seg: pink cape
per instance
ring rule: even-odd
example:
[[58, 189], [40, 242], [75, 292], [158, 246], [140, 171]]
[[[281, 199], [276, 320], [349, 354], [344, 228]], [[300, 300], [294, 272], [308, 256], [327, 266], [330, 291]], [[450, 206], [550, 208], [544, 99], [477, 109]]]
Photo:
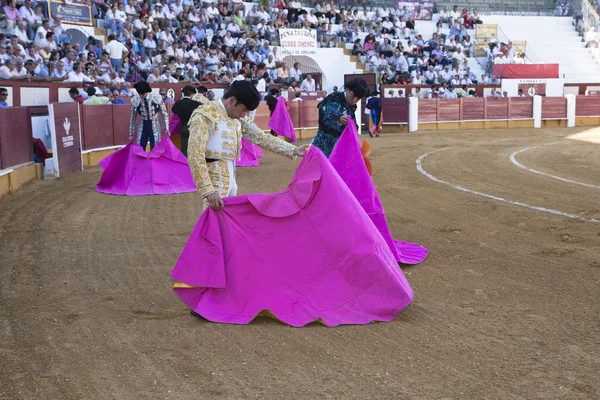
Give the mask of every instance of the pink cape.
[[290, 116], [288, 112], [284, 96], [279, 96], [275, 109], [269, 121], [268, 125], [277, 135], [287, 137], [291, 139], [291, 142], [296, 142], [296, 138], [293, 124]]
[[420, 245], [393, 240], [386, 220], [384, 210], [372, 179], [366, 166], [357, 132], [356, 125], [350, 120], [334, 148], [329, 159], [335, 169], [371, 219], [385, 240], [397, 261], [406, 264], [419, 264], [428, 256], [428, 250]]
[[253, 143], [242, 137], [242, 146], [240, 154], [240, 158], [236, 162], [236, 166], [241, 167], [255, 167], [260, 166], [259, 160], [263, 155], [262, 149], [257, 145]]
[[197, 190], [186, 158], [171, 141], [166, 135], [154, 148], [151, 152], [147, 153], [137, 144], [131, 143], [100, 161], [99, 165], [104, 169], [102, 176], [96, 187], [97, 191], [108, 194], [134, 196], [168, 194], [193, 192]]
[[387, 244], [356, 199], [320, 150], [313, 146], [299, 166], [288, 188], [283, 192], [272, 194], [255, 194], [225, 198], [225, 209], [217, 212], [209, 208], [202, 214], [170, 276], [176, 281], [174, 290], [188, 307], [210, 321], [226, 323], [247, 324], [263, 311], [289, 325], [300, 327], [317, 320], [328, 326], [344, 324], [365, 324], [375, 321], [391, 321], [412, 302], [413, 293]]

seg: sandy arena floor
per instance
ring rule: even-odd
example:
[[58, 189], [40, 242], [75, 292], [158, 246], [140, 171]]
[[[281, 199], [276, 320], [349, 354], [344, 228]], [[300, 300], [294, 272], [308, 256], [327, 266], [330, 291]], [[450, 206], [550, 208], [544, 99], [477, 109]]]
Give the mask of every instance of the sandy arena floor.
[[[316, 324], [298, 330], [264, 318], [245, 326], [213, 324], [191, 317], [183, 303], [172, 293], [169, 274], [202, 208], [196, 194], [134, 198], [101, 195], [94, 190], [101, 173], [97, 168], [56, 181], [37, 181], [0, 200], [0, 399], [306, 399], [599, 399], [600, 391], [600, 127], [596, 130], [500, 130], [406, 134], [371, 139], [375, 180], [395, 238], [424, 244], [432, 253], [424, 263], [404, 270], [415, 292], [415, 302], [392, 323], [327, 328]], [[266, 153], [260, 168], [239, 170], [240, 191], [273, 192], [285, 188], [297, 163]]]

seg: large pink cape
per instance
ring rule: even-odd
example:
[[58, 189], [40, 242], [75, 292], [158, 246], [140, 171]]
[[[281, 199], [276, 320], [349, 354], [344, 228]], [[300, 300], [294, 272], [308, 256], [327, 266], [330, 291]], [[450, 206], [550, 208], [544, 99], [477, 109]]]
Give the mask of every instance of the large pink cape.
[[236, 162], [236, 166], [241, 167], [255, 167], [260, 166], [259, 160], [263, 155], [262, 149], [257, 145], [253, 143], [242, 137], [241, 141], [242, 143], [242, 147], [240, 153], [240, 158]]
[[148, 154], [140, 145], [131, 143], [100, 161], [99, 165], [104, 169], [102, 176], [96, 187], [97, 191], [108, 194], [134, 196], [170, 194], [192, 192], [197, 190], [186, 158], [172, 142], [169, 137], [165, 136]]
[[296, 138], [293, 124], [287, 108], [286, 102], [284, 96], [279, 96], [277, 103], [268, 125], [277, 135], [287, 137], [291, 139], [291, 142], [296, 142]]
[[350, 120], [334, 148], [329, 159], [332, 165], [366, 212], [385, 240], [397, 261], [406, 264], [419, 264], [428, 256], [428, 250], [420, 245], [394, 240], [391, 235], [386, 219], [383, 207], [371, 177], [366, 166], [357, 132], [356, 125]]
[[247, 324], [263, 311], [289, 325], [300, 327], [317, 320], [328, 326], [344, 324], [365, 324], [375, 321], [390, 321], [412, 302], [412, 291], [387, 244], [364, 210], [319, 149], [313, 147], [302, 160], [287, 190], [273, 194], [255, 194], [226, 198], [224, 211], [206, 210], [196, 225], [170, 277], [176, 281], [174, 290], [188, 307], [210, 321], [226, 323]]

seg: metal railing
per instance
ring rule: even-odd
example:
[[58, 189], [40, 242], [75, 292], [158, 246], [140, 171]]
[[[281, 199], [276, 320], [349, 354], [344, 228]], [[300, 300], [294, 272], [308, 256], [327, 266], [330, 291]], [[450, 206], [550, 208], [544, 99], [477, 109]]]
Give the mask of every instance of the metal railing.
[[[598, 13], [594, 7], [589, 0], [582, 0], [582, 22], [583, 26], [584, 40], [586, 35], [590, 28], [594, 27], [597, 33], [600, 26], [600, 17]], [[593, 48], [588, 48], [596, 61], [600, 63], [600, 48], [597, 47]]]

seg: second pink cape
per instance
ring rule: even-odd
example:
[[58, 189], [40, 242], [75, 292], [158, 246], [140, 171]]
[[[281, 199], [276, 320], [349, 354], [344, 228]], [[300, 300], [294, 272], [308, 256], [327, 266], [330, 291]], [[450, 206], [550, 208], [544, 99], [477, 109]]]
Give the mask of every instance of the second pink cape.
[[147, 154], [141, 146], [131, 143], [100, 161], [99, 165], [104, 169], [102, 176], [96, 187], [97, 191], [108, 194], [134, 196], [171, 194], [193, 192], [197, 190], [186, 158], [172, 142], [167, 135]]
[[330, 156], [329, 160], [337, 172], [369, 216], [387, 243], [398, 262], [405, 264], [419, 264], [428, 256], [428, 250], [420, 245], [394, 240], [391, 235], [386, 219], [383, 207], [372, 179], [367, 168], [363, 157], [355, 123], [350, 120]]
[[287, 109], [285, 98], [281, 95], [278, 99], [275, 109], [271, 117], [268, 125], [277, 135], [287, 137], [291, 139], [291, 142], [296, 142], [296, 137], [293, 124], [290, 116]]

